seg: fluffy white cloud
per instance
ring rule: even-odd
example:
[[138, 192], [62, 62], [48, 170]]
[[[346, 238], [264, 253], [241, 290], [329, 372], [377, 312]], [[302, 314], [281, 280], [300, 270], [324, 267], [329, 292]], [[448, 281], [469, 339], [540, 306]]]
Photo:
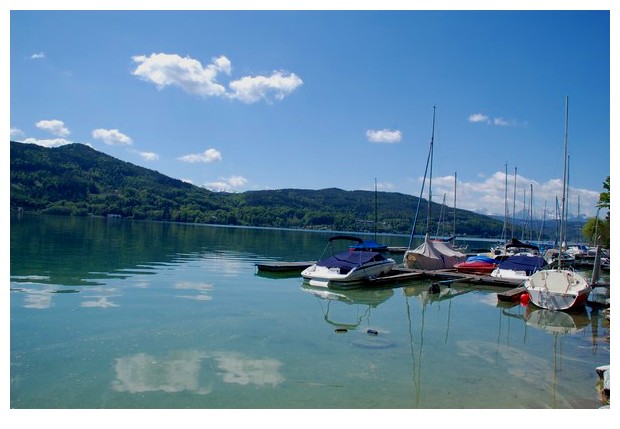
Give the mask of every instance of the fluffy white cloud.
[[53, 147], [57, 147], [69, 144], [73, 143], [72, 142], [62, 138], [50, 139], [41, 139], [27, 138], [21, 142], [26, 143], [34, 144], [50, 148]]
[[471, 114], [468, 119], [469, 122], [475, 122], [473, 123], [484, 122], [489, 122], [489, 118], [488, 116], [481, 113], [474, 113], [476, 114]]
[[270, 100], [272, 96], [280, 101], [304, 83], [298, 76], [293, 73], [288, 74], [278, 71], [269, 76], [248, 76], [232, 82], [229, 85], [232, 90], [230, 97], [241, 101], [245, 103], [253, 103], [262, 100]]
[[10, 136], [11, 138], [16, 137], [23, 136], [24, 134], [22, 130], [18, 128], [14, 127], [11, 127], [10, 130]]
[[230, 61], [225, 57], [215, 58], [212, 64], [205, 67], [197, 60], [188, 57], [184, 57], [174, 54], [159, 53], [148, 56], [134, 56], [132, 60], [139, 64], [132, 74], [144, 80], [154, 83], [159, 90], [170, 85], [177, 86], [190, 94], [195, 94], [203, 96], [223, 96], [227, 93], [225, 87], [215, 81], [219, 72], [230, 73], [231, 67]]
[[159, 159], [159, 155], [155, 153], [151, 152], [139, 152], [139, 155], [146, 161], [155, 161]]
[[109, 145], [125, 145], [127, 146], [132, 144], [132, 139], [116, 129], [106, 130], [108, 129], [96, 129], [92, 131], [92, 137], [98, 140], [100, 140]]
[[35, 126], [40, 129], [48, 132], [59, 137], [67, 137], [70, 133], [69, 129], [64, 126], [64, 122], [59, 120], [54, 119], [52, 120], [42, 120], [35, 123]]
[[241, 187], [247, 184], [247, 179], [241, 176], [237, 176], [233, 175], [228, 178], [220, 178], [219, 181], [207, 183], [202, 186], [212, 191], [221, 192], [232, 192], [236, 188]]
[[393, 143], [400, 142], [402, 138], [402, 133], [398, 130], [392, 130], [385, 129], [381, 130], [368, 130], [366, 133], [367, 138], [370, 142], [379, 143]]
[[232, 68], [230, 60], [224, 56], [213, 58], [211, 63], [204, 67], [199, 61], [190, 57], [182, 57], [176, 54], [154, 53], [149, 56], [141, 55], [132, 57], [133, 61], [138, 64], [132, 74], [146, 81], [154, 83], [159, 90], [169, 86], [177, 86], [187, 93], [202, 96], [217, 96], [241, 101], [245, 103], [253, 103], [263, 100], [270, 101], [272, 97], [280, 101], [304, 83], [296, 74], [279, 71], [274, 72], [269, 76], [248, 76], [229, 82], [230, 91], [223, 85], [217, 82], [217, 78], [220, 73], [230, 75]]
[[38, 52], [40, 53], [35, 53], [31, 55], [30, 59], [40, 59], [45, 58], [45, 54], [42, 52]]
[[217, 149], [211, 148], [206, 150], [202, 153], [185, 155], [178, 158], [179, 160], [190, 163], [204, 162], [205, 163], [218, 162], [222, 160], [221, 154]]

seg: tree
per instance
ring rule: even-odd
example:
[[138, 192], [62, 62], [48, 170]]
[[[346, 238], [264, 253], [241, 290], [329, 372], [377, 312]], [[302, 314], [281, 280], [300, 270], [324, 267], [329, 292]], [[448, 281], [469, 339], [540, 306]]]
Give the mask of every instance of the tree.
[[[606, 180], [603, 183], [603, 188], [607, 191], [605, 192], [600, 193], [599, 200], [598, 205], [597, 203], [597, 208], [601, 209], [608, 209], [609, 211], [610, 205], [610, 176], [607, 176]], [[607, 216], [606, 216], [608, 220], [610, 216], [610, 215], [608, 210]]]
[[598, 210], [596, 217], [588, 219], [582, 230], [583, 237], [593, 243], [598, 244], [606, 248], [610, 247], [610, 177], [608, 175], [606, 179], [603, 183], [603, 187], [606, 191], [600, 193], [599, 200], [597, 204], [597, 209], [607, 209], [608, 211], [604, 220], [598, 218]]

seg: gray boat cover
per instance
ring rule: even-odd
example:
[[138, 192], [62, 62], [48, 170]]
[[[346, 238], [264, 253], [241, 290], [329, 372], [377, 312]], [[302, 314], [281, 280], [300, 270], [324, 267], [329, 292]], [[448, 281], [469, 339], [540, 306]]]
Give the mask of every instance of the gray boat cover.
[[409, 268], [415, 268], [425, 270], [430, 270], [449, 269], [453, 268], [455, 264], [466, 261], [467, 255], [455, 250], [449, 242], [437, 241], [431, 241], [427, 235], [424, 242], [415, 249], [406, 251], [404, 259], [405, 265]]

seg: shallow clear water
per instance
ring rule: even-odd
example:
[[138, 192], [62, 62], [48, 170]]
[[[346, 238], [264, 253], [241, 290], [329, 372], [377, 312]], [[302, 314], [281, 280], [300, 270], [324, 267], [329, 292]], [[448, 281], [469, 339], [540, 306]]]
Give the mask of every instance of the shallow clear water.
[[[319, 408], [597, 408], [602, 406], [595, 367], [610, 364], [609, 326], [597, 310], [588, 307], [578, 315], [558, 314], [552, 318], [533, 307], [499, 304], [495, 295], [505, 289], [454, 284], [442, 287], [441, 294], [428, 294], [429, 281], [409, 281], [374, 290], [326, 291], [306, 286], [299, 275], [269, 275], [256, 271], [257, 261], [304, 261], [319, 258], [331, 233], [222, 227], [86, 218], [23, 216], [11, 218], [10, 367], [10, 408], [206, 408], [210, 409]], [[394, 246], [407, 245], [407, 237], [380, 236], [378, 240]]]

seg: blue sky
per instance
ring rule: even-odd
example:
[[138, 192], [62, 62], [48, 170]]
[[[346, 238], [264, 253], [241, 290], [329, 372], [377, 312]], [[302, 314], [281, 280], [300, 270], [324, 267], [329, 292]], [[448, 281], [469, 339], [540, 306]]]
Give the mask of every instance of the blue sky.
[[500, 11], [352, 10], [106, 11], [12, 11], [10, 15], [10, 139], [49, 146], [80, 142], [112, 156], [209, 189], [237, 192], [281, 188], [373, 190], [376, 182], [380, 190], [419, 195], [431, 137], [434, 105], [436, 109], [432, 189], [434, 202], [453, 204], [455, 172], [457, 176], [457, 207], [489, 214], [504, 214], [507, 170], [509, 209], [521, 210], [533, 191], [534, 217], [540, 217], [546, 202], [549, 216], [554, 216], [555, 198], [561, 196], [566, 96], [569, 100], [569, 212], [593, 216], [603, 181], [610, 173], [610, 10], [520, 10]]

